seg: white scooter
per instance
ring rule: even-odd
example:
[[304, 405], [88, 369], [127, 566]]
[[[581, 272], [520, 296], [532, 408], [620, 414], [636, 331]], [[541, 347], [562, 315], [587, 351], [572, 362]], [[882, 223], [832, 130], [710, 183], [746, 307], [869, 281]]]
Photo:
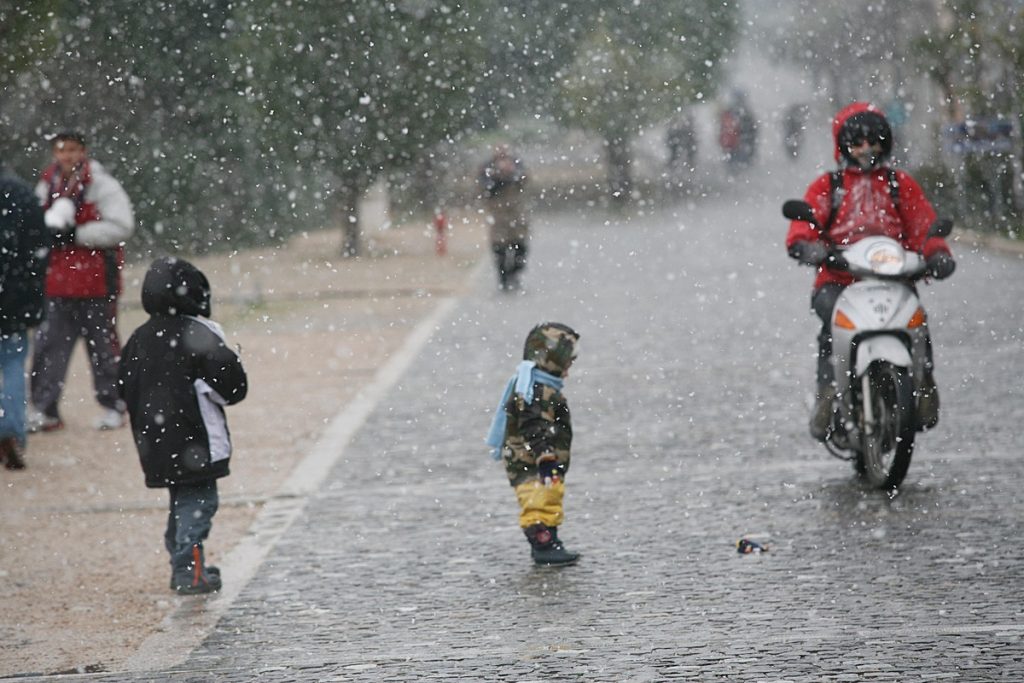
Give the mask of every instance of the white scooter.
[[[923, 255], [905, 250], [897, 240], [871, 235], [840, 250], [833, 246], [833, 261], [859, 280], [845, 288], [836, 302], [831, 323], [836, 392], [833, 420], [824, 445], [836, 457], [852, 461], [856, 470], [873, 486], [889, 490], [899, 487], [909, 468], [918, 424], [915, 388], [923, 377], [927, 355], [926, 316], [912, 283], [927, 273]], [[821, 229], [809, 204], [799, 199], [785, 202], [782, 213], [786, 218], [810, 222]], [[952, 230], [952, 221], [939, 219], [929, 230], [929, 236], [946, 237]]]

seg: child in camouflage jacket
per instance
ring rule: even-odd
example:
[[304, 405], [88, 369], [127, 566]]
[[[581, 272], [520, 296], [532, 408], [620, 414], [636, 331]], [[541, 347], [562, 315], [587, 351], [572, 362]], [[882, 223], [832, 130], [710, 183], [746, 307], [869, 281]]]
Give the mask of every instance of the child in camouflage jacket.
[[520, 524], [531, 546], [532, 559], [539, 565], [566, 565], [575, 563], [580, 555], [565, 549], [557, 534], [557, 529], [563, 518], [564, 478], [569, 468], [572, 433], [569, 407], [560, 389], [575, 358], [579, 335], [572, 328], [559, 323], [549, 322], [536, 325], [527, 336], [523, 357], [516, 374], [509, 381], [496, 413], [487, 442], [492, 448], [492, 457], [503, 460], [509, 480], [515, 491], [520, 507]]

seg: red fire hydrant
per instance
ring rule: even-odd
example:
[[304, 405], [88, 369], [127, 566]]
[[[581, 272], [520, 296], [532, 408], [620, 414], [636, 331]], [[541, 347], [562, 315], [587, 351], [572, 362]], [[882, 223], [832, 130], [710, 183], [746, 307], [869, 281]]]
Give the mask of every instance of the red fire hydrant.
[[434, 225], [436, 233], [435, 240], [435, 249], [437, 256], [444, 256], [447, 252], [447, 244], [448, 220], [444, 212], [439, 210], [435, 215], [434, 220]]

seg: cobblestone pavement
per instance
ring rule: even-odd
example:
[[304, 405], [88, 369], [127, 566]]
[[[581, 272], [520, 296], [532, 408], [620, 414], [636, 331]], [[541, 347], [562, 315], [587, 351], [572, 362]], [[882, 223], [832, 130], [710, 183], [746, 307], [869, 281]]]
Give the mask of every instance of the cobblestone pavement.
[[[780, 246], [785, 229], [775, 196], [760, 205], [720, 201], [617, 218], [571, 213], [539, 216], [525, 295], [509, 297], [492, 290], [490, 270], [476, 294], [463, 301], [355, 437], [332, 472], [204, 643], [174, 669], [97, 677], [89, 680], [352, 681], [484, 680], [489, 681], [841, 681], [1024, 680], [1024, 654], [1021, 453], [1024, 269], [1021, 259], [957, 247], [960, 268], [952, 280], [923, 289], [933, 328], [944, 411], [940, 427], [921, 437], [903, 492], [893, 498], [860, 486], [848, 464], [832, 459], [806, 436], [816, 325], [807, 307], [811, 273], [790, 263]], [[495, 403], [530, 326], [544, 319], [566, 321], [582, 333], [580, 358], [566, 387], [577, 431], [562, 537], [585, 555], [578, 566], [559, 570], [533, 568], [516, 520], [516, 502], [500, 468], [486, 458], [482, 441]], [[741, 557], [733, 546], [739, 535], [770, 535], [772, 552]]]

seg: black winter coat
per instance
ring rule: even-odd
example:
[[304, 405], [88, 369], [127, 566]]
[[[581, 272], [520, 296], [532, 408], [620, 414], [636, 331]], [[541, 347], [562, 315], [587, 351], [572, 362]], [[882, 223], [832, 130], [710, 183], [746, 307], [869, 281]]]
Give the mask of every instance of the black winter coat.
[[0, 334], [9, 335], [38, 325], [42, 317], [44, 288], [51, 235], [44, 223], [42, 210], [30, 186], [13, 176], [0, 172]]
[[227, 347], [217, 325], [204, 318], [210, 314], [210, 287], [202, 272], [183, 259], [162, 258], [153, 263], [144, 280], [142, 295], [143, 306], [152, 317], [133, 333], [123, 350], [120, 365], [121, 392], [129, 413], [133, 434], [148, 488], [156, 488], [207, 481], [228, 475], [231, 444], [222, 406], [240, 402], [247, 394], [247, 377], [237, 354]]

